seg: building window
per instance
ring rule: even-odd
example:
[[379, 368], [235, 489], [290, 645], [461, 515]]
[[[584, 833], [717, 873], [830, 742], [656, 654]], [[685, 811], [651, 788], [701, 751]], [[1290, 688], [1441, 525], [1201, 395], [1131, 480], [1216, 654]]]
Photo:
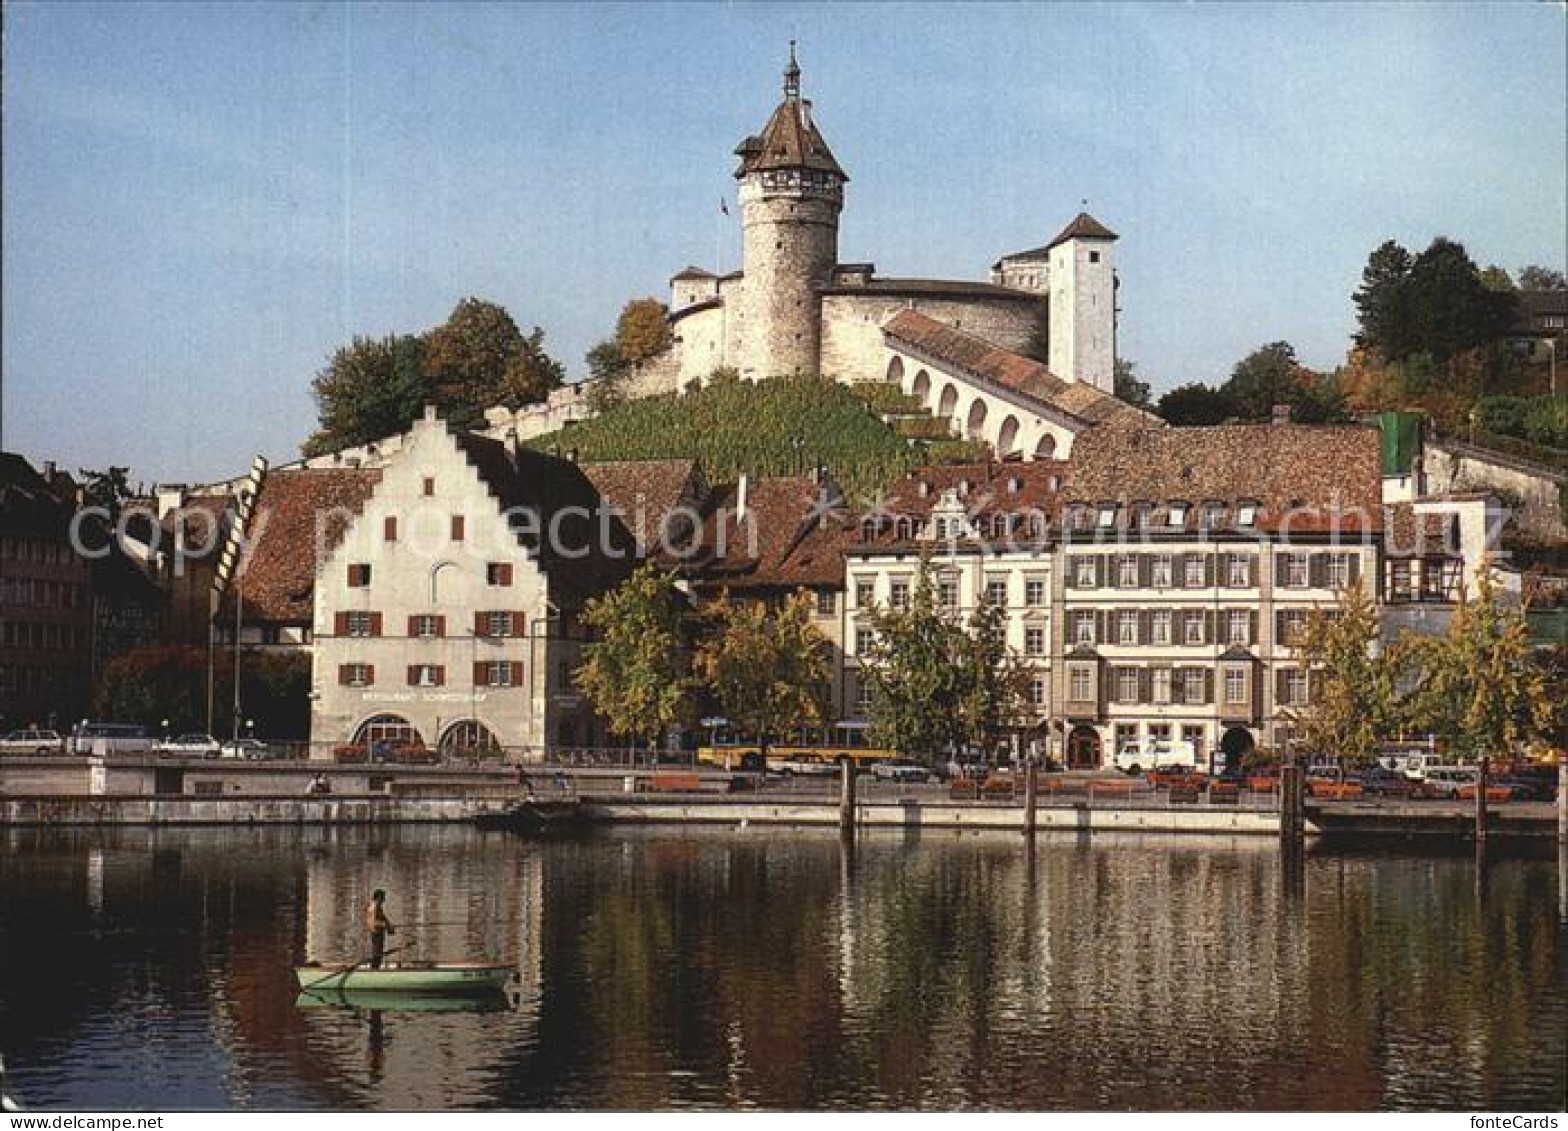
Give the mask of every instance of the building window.
[[1244, 588], [1250, 586], [1250, 558], [1239, 555], [1233, 555], [1227, 558], [1227, 586], [1234, 588]]
[[1122, 555], [1117, 560], [1117, 585], [1121, 588], [1137, 588], [1138, 582], [1137, 559], [1132, 555]]
[[1291, 588], [1305, 588], [1308, 583], [1308, 560], [1305, 555], [1297, 554], [1286, 554], [1284, 558], [1284, 586]]
[[493, 611], [485, 614], [484, 635], [491, 637], [507, 637], [513, 635], [513, 618], [512, 613], [505, 611]]
[[1043, 627], [1031, 626], [1025, 629], [1025, 653], [1030, 656], [1040, 656], [1045, 654], [1045, 631]]
[[890, 607], [895, 610], [903, 610], [908, 607], [909, 599], [909, 582], [902, 580], [895, 580], [890, 583]]
[[1245, 646], [1251, 643], [1250, 636], [1250, 622], [1251, 618], [1249, 610], [1228, 610], [1227, 615], [1227, 628], [1226, 639], [1228, 644]]
[[940, 606], [945, 609], [955, 609], [958, 605], [958, 582], [956, 577], [950, 576], [943, 576], [938, 583], [938, 601]]
[[860, 626], [855, 629], [854, 638], [856, 655], [866, 655], [871, 651], [873, 643], [872, 631], [869, 627]]
[[872, 581], [866, 580], [857, 580], [855, 584], [856, 604], [857, 608], [867, 608], [873, 603], [874, 585]]
[[384, 541], [389, 542], [396, 542], [398, 537], [398, 525], [396, 516], [390, 515], [384, 517]]
[[1256, 522], [1258, 507], [1256, 503], [1248, 501], [1239, 503], [1236, 523], [1238, 527], [1245, 528], [1253, 527]]
[[1207, 702], [1206, 685], [1206, 673], [1204, 669], [1198, 668], [1187, 668], [1182, 671], [1182, 688], [1183, 702], [1189, 704], [1201, 704]]
[[1225, 701], [1228, 705], [1240, 705], [1247, 703], [1247, 674], [1244, 669], [1236, 668], [1227, 668], [1224, 677]]
[[1172, 671], [1167, 667], [1153, 668], [1151, 681], [1152, 699], [1155, 704], [1165, 705], [1171, 703]]
[[1167, 525], [1171, 527], [1185, 528], [1187, 519], [1188, 504], [1184, 502], [1172, 502], [1169, 506], [1167, 517]]
[[1297, 646], [1303, 638], [1306, 624], [1306, 613], [1302, 610], [1283, 610], [1279, 613], [1278, 644], [1291, 647]]
[[487, 563], [486, 570], [486, 585], [501, 587], [511, 586], [513, 578], [513, 568], [511, 563]]
[[832, 590], [818, 590], [816, 594], [816, 611], [818, 616], [830, 616], [836, 613], [836, 592]]
[[1139, 670], [1134, 667], [1118, 667], [1116, 671], [1115, 683], [1116, 693], [1116, 702], [1124, 704], [1133, 704], [1139, 701], [1138, 693], [1139, 685]]
[[1151, 743], [1168, 743], [1171, 736], [1171, 725], [1167, 723], [1150, 723], [1147, 728]]
[[1030, 701], [1032, 706], [1036, 708], [1045, 708], [1047, 701], [1047, 682], [1042, 678], [1033, 678], [1030, 682]]
[[1115, 728], [1115, 750], [1119, 752], [1137, 743], [1138, 727], [1136, 723], [1116, 723]]
[[1151, 619], [1151, 643], [1158, 645], [1170, 645], [1172, 641], [1172, 611], [1167, 609], [1152, 610]]
[[868, 680], [858, 680], [856, 688], [856, 702], [857, 710], [863, 715], [870, 711], [872, 704], [872, 687]]
[[1205, 557], [1193, 554], [1185, 556], [1183, 560], [1183, 587], [1188, 588], [1200, 588], [1206, 585]]
[[1117, 643], [1125, 645], [1132, 645], [1137, 643], [1138, 614], [1136, 610], [1119, 610], [1117, 614]]
[[1025, 581], [1025, 604], [1029, 607], [1040, 607], [1044, 605], [1046, 600], [1045, 583], [1044, 579], [1032, 578]]
[[345, 635], [352, 637], [370, 637], [374, 635], [374, 614], [363, 611], [350, 611], [345, 614]]
[[1172, 581], [1172, 557], [1168, 554], [1157, 554], [1152, 558], [1151, 573], [1151, 583], [1155, 588], [1162, 589], [1171, 587]]
[[1099, 506], [1097, 524], [1100, 529], [1109, 529], [1114, 526], [1117, 509], [1116, 503], [1103, 503]]
[[465, 536], [465, 518], [461, 515], [452, 515], [450, 524], [451, 540], [455, 542], [460, 542], [464, 540]]
[[347, 583], [350, 588], [369, 587], [371, 580], [371, 565], [364, 563], [357, 563], [348, 565], [347, 574]]
[[1070, 669], [1070, 698], [1077, 702], [1087, 702], [1095, 699], [1094, 688], [1094, 674], [1092, 666], [1081, 665], [1073, 665]]
[[1204, 635], [1204, 627], [1205, 614], [1201, 611], [1194, 611], [1188, 610], [1183, 615], [1183, 643], [1188, 646], [1205, 644]]
[[1007, 607], [1007, 583], [1005, 579], [987, 578], [985, 585], [985, 598], [988, 604], [999, 609]]
[[1349, 556], [1342, 554], [1329, 555], [1327, 561], [1327, 579], [1328, 587], [1336, 590], [1345, 588], [1348, 584], [1349, 576]]
[[510, 687], [514, 685], [513, 672], [514, 664], [509, 661], [492, 661], [485, 663], [485, 676], [484, 685], [491, 687]]
[[444, 681], [444, 670], [441, 665], [423, 664], [409, 666], [409, 685], [420, 687], [435, 687], [442, 686]]
[[1089, 257], [1089, 262], [1092, 264], [1096, 264], [1100, 262], [1100, 252], [1096, 250], [1092, 250], [1088, 253]]
[[1393, 601], [1407, 601], [1411, 599], [1413, 593], [1411, 564], [1408, 560], [1390, 561], [1389, 584], [1389, 599]]
[[441, 636], [441, 618], [435, 615], [425, 614], [411, 617], [410, 635], [421, 638], [436, 638]]
[[435, 479], [431, 477], [425, 477], [423, 480], [423, 495], [426, 497], [432, 497], [435, 493]]
[[1282, 705], [1305, 705], [1308, 700], [1308, 673], [1301, 669], [1286, 669], [1282, 683]]
[[1077, 610], [1072, 613], [1072, 640], [1074, 644], [1084, 644], [1091, 645], [1095, 643], [1095, 613], [1091, 610]]
[[340, 684], [351, 687], [367, 687], [373, 685], [373, 669], [371, 665], [360, 663], [348, 663], [340, 666]]
[[1088, 556], [1077, 556], [1072, 559], [1073, 583], [1075, 588], [1093, 588], [1096, 584], [1095, 558]]

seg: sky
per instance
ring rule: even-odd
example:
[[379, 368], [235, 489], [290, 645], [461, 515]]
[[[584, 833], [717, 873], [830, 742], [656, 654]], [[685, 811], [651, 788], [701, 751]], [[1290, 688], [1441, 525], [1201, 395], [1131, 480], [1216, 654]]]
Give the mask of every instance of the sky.
[[1390, 237], [1417, 251], [1440, 233], [1462, 241], [1480, 264], [1563, 266], [1568, 242], [1568, 8], [1561, 3], [1418, 5], [844, 5], [82, 4], [9, 2], [4, 6], [0, 362], [3, 447], [70, 468], [130, 465], [133, 481], [200, 482], [245, 472], [254, 453], [286, 461], [315, 424], [311, 377], [351, 337], [419, 331], [440, 323], [466, 294], [500, 302], [577, 376], [629, 297], [667, 295], [667, 278], [686, 265], [740, 265], [732, 149], [773, 111], [790, 38], [795, 38], [818, 125], [851, 178], [839, 236], [842, 261], [874, 261], [880, 274], [982, 279], [998, 255], [1046, 243], [1083, 205], [1118, 233], [1122, 352], [1159, 391], [1190, 380], [1220, 380], [1253, 347], [1284, 338], [1317, 368], [1341, 362], [1355, 321], [1350, 297], [1370, 250]]

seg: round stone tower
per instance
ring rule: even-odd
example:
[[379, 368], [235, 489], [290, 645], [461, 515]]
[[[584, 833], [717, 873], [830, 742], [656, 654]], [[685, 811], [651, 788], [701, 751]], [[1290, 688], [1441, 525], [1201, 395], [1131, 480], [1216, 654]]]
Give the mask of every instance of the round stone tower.
[[735, 151], [742, 161], [737, 171], [743, 228], [742, 280], [735, 335], [736, 365], [744, 379], [756, 380], [772, 376], [818, 373], [820, 360], [821, 308], [819, 288], [829, 283], [837, 261], [837, 232], [846, 178], [812, 120], [811, 103], [800, 98], [800, 73], [792, 42], [782, 101], [760, 135], [746, 138]]

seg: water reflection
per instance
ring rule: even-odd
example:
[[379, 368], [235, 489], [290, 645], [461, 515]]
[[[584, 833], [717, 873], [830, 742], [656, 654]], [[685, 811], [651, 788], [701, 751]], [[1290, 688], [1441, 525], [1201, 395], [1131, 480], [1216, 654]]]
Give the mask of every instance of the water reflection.
[[[0, 833], [0, 1037], [20, 1089], [37, 1107], [474, 1108], [860, 1107], [1203, 1108], [1559, 1107], [1565, 1085], [1564, 906], [1554, 861], [1490, 857], [1481, 873], [1468, 855], [1314, 854], [1291, 865], [1271, 839], [1070, 837], [952, 834], [839, 836], [771, 830], [624, 833], [540, 844], [462, 829], [127, 831], [99, 834]], [[515, 961], [521, 986], [493, 1012], [411, 1008], [408, 1003], [354, 1000], [300, 1007], [294, 962], [360, 956], [362, 899], [380, 885], [412, 957]]]

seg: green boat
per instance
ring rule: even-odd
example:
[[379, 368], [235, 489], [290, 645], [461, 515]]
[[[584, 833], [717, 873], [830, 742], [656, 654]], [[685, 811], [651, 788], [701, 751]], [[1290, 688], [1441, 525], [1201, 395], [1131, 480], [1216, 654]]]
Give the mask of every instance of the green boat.
[[401, 991], [355, 990], [346, 991], [321, 988], [301, 992], [296, 1001], [296, 1008], [346, 1008], [366, 1012], [450, 1012], [485, 1013], [508, 1010], [511, 1004], [505, 993], [499, 989], [459, 994], [442, 991], [437, 993], [405, 993]]
[[462, 995], [473, 994], [491, 994], [501, 990], [514, 971], [512, 966], [486, 962], [446, 963], [389, 963], [375, 970], [364, 964], [331, 964], [309, 963], [296, 968], [300, 989], [307, 991], [377, 991], [410, 994]]

